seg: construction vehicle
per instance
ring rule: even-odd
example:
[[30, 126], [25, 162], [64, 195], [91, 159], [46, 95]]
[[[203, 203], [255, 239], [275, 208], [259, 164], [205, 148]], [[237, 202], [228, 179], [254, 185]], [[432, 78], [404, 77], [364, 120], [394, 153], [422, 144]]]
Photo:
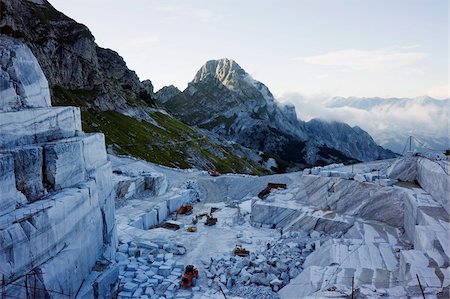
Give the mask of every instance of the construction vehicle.
[[188, 215], [192, 214], [193, 208], [193, 206], [191, 205], [185, 205], [181, 206], [177, 211], [176, 216], [177, 218], [179, 214], [183, 214]]
[[245, 249], [245, 248], [241, 246], [243, 245], [236, 245], [234, 250], [234, 254], [238, 256], [245, 257], [249, 255], [249, 251]]
[[202, 219], [204, 217], [208, 215], [208, 213], [206, 212], [199, 214], [197, 216], [198, 219]]
[[215, 225], [217, 223], [218, 219], [209, 215], [207, 215], [207, 218], [205, 222], [205, 225], [210, 226]]
[[287, 188], [287, 184], [277, 183], [268, 183], [267, 187], [260, 192], [259, 192], [258, 196], [260, 199], [264, 199], [270, 193], [272, 189], [285, 189]]
[[213, 177], [217, 177], [221, 175], [217, 170], [211, 170], [207, 172], [209, 173], [209, 175]]
[[208, 171], [209, 175], [215, 177], [220, 176], [220, 174], [212, 163], [208, 163], [206, 166], [206, 167]]
[[180, 284], [182, 288], [183, 287], [186, 287], [184, 288], [190, 287], [195, 285], [195, 281], [198, 277], [199, 273], [197, 269], [192, 265], [187, 265]]
[[191, 226], [187, 227], [186, 231], [189, 232], [196, 232], [197, 231], [197, 227], [195, 226]]

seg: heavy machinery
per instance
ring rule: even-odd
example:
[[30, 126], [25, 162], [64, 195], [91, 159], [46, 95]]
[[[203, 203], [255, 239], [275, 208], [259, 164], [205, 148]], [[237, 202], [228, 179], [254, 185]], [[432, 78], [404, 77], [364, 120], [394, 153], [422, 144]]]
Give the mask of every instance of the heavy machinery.
[[221, 175], [220, 174], [217, 170], [212, 170], [208, 171], [209, 175], [213, 177], [217, 177]]
[[217, 223], [218, 219], [209, 215], [207, 215], [207, 218], [205, 222], [205, 225], [210, 226], [215, 225]]
[[234, 251], [233, 251], [235, 255], [243, 257], [245, 257], [249, 255], [249, 251], [245, 249], [245, 248], [241, 246], [243, 245], [236, 245]]
[[196, 232], [197, 231], [197, 227], [195, 226], [191, 226], [187, 227], [186, 231], [189, 232]]
[[191, 205], [185, 205], [181, 206], [177, 211], [176, 216], [177, 218], [179, 214], [183, 214], [188, 215], [192, 214], [193, 208], [193, 206]]
[[268, 183], [267, 187], [260, 192], [259, 192], [258, 196], [260, 199], [264, 199], [271, 191], [273, 189], [285, 189], [287, 188], [287, 184], [277, 183]]
[[195, 285], [195, 281], [198, 277], [199, 274], [198, 269], [197, 269], [192, 265], [187, 265], [180, 284], [182, 288], [183, 287], [190, 287]]

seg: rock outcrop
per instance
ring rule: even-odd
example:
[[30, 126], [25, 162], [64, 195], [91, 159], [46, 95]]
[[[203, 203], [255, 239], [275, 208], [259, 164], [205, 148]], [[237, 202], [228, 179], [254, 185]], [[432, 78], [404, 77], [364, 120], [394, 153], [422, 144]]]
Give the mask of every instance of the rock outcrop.
[[39, 62], [51, 88], [61, 86], [69, 90], [90, 90], [94, 95], [94, 101], [86, 104], [101, 110], [114, 110], [129, 113], [131, 109], [135, 115], [145, 119], [145, 113], [136, 111], [154, 104], [152, 96], [141, 82], [135, 72], [128, 69], [123, 59], [114, 51], [97, 46], [94, 38], [87, 27], [76, 22], [55, 9], [46, 1], [10, 0], [0, 0], [0, 34], [9, 36], [19, 39], [29, 46]]
[[277, 102], [267, 87], [262, 83], [254, 79], [234, 61], [229, 59], [207, 61], [197, 73], [186, 89], [182, 93], [171, 87], [164, 88], [156, 94], [157, 101], [177, 117], [188, 124], [198, 126], [218, 134], [227, 139], [247, 147], [263, 151], [282, 160], [302, 166], [313, 164], [328, 164], [333, 162], [366, 161], [395, 156], [391, 152], [383, 149], [377, 145], [367, 133], [358, 128], [354, 128], [342, 123], [327, 123], [316, 121], [306, 123], [298, 120], [295, 109], [292, 105], [283, 105]]
[[[48, 85], [39, 65], [28, 47], [16, 40], [1, 35], [0, 40], [0, 77], [2, 81], [0, 88], [0, 202], [0, 271], [4, 276], [6, 297], [26, 298], [28, 293], [38, 298], [48, 297], [55, 298], [66, 296], [107, 297], [112, 296], [117, 284], [118, 268], [114, 260], [117, 243], [117, 236], [114, 215], [114, 195], [111, 165], [106, 156], [104, 135], [99, 133], [83, 134], [79, 108], [71, 107], [51, 107]], [[34, 287], [34, 291], [24, 288], [27, 284]]]

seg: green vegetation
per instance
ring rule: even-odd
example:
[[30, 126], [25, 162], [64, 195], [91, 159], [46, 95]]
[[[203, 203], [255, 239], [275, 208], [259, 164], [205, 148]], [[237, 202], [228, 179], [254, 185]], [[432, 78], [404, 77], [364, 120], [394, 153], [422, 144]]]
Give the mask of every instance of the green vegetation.
[[208, 138], [203, 136], [189, 126], [166, 114], [159, 112], [154, 112], [149, 115], [156, 123], [138, 120], [114, 111], [98, 111], [87, 107], [95, 100], [96, 92], [88, 90], [69, 90], [56, 85], [53, 89], [54, 101], [56, 105], [72, 105], [82, 107], [82, 116], [83, 130], [87, 132], [101, 132], [105, 134], [106, 142], [117, 154], [129, 155], [152, 162], [172, 167], [189, 168], [193, 166], [192, 160], [201, 160], [203, 165], [214, 165], [219, 172], [239, 172], [257, 174], [261, 174], [265, 171], [260, 165], [237, 157], [230, 153], [229, 149], [211, 142]]

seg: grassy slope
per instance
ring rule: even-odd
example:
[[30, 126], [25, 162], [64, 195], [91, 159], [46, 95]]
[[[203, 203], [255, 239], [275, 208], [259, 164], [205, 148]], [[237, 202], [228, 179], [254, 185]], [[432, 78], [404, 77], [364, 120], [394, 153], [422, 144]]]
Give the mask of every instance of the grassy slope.
[[70, 105], [82, 107], [82, 114], [83, 130], [87, 132], [104, 132], [108, 145], [113, 145], [114, 150], [119, 154], [129, 155], [152, 162], [172, 167], [189, 168], [193, 166], [190, 162], [192, 155], [215, 166], [221, 172], [240, 172], [258, 174], [262, 174], [264, 170], [251, 162], [234, 156], [226, 148], [213, 143], [185, 124], [168, 115], [156, 111], [150, 115], [160, 126], [155, 125], [145, 121], [140, 121], [114, 111], [98, 111], [86, 108], [87, 103], [92, 101], [95, 96], [94, 91], [78, 90], [68, 90], [56, 85], [53, 89], [55, 105]]

